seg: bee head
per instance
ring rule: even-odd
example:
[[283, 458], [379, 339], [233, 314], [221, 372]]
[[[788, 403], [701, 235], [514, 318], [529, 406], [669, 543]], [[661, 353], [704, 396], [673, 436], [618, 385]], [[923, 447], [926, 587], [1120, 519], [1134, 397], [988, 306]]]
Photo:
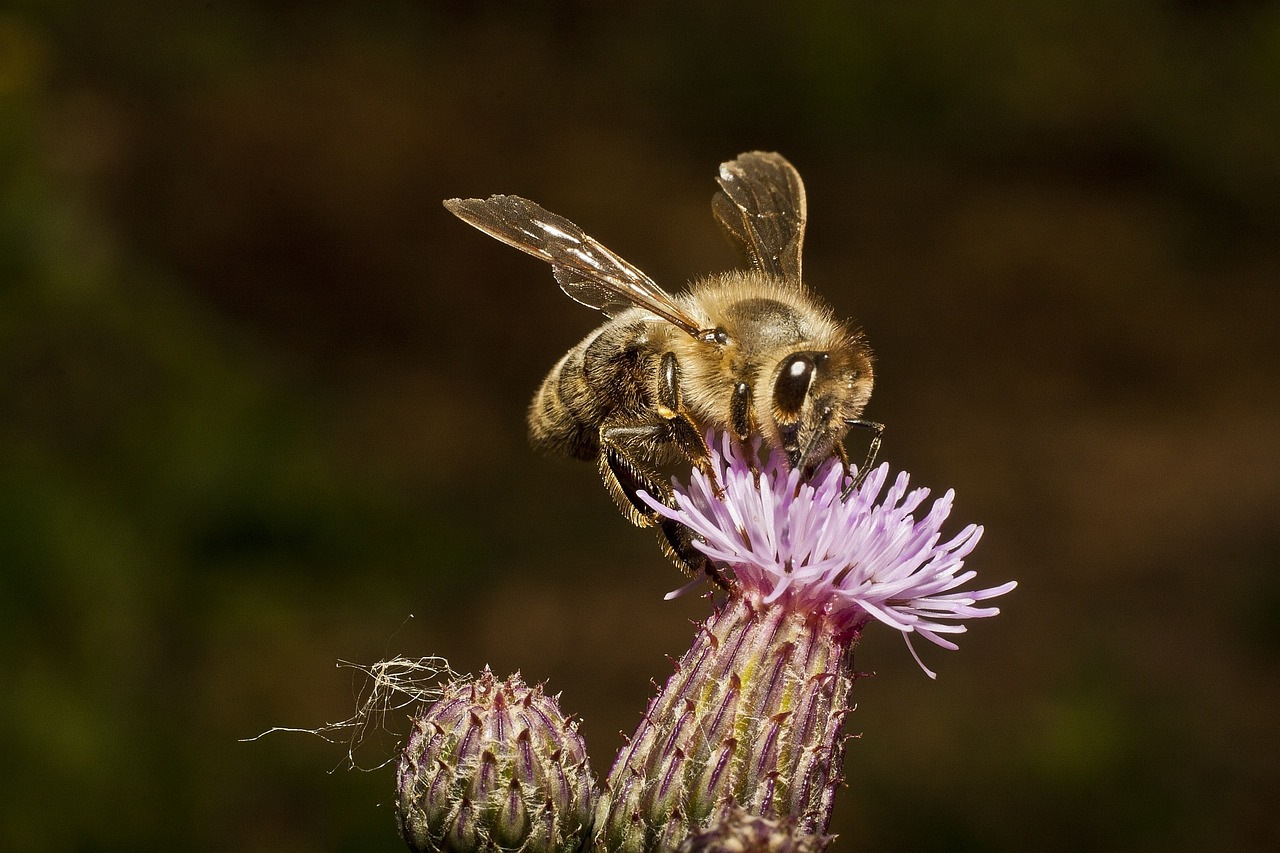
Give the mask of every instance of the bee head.
[[834, 446], [847, 429], [846, 419], [858, 416], [869, 398], [872, 385], [872, 374], [869, 353], [859, 347], [830, 351], [807, 350], [792, 352], [781, 360], [773, 377], [771, 411], [777, 431], [777, 443], [784, 451], [792, 468], [812, 469], [831, 455]]

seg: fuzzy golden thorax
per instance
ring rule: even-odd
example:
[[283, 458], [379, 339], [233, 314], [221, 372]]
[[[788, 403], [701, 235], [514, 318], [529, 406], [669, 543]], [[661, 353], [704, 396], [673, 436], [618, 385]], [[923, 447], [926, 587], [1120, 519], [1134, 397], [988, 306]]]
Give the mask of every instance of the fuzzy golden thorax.
[[747, 270], [713, 275], [694, 284], [680, 303], [703, 323], [724, 332], [724, 343], [712, 343], [674, 335], [671, 344], [683, 368], [683, 390], [686, 403], [700, 424], [737, 431], [730, 407], [736, 384], [746, 383], [750, 393], [749, 434], [761, 436], [767, 446], [784, 448], [792, 467], [811, 468], [830, 456], [847, 429], [847, 419], [858, 418], [870, 397], [873, 383], [872, 355], [861, 334], [850, 332], [819, 297], [801, 285]]

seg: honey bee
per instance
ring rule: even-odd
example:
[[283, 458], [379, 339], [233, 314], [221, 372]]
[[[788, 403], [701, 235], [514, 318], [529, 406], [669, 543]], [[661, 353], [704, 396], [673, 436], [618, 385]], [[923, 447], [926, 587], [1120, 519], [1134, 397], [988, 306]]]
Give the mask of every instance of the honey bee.
[[801, 257], [807, 210], [804, 186], [795, 168], [778, 153], [749, 152], [721, 165], [712, 206], [715, 218], [750, 267], [697, 280], [683, 293], [672, 297], [645, 274], [567, 220], [515, 195], [445, 200], [445, 208], [477, 229], [551, 264], [556, 281], [568, 296], [610, 318], [557, 361], [534, 397], [528, 415], [530, 438], [537, 449], [595, 462], [614, 501], [630, 522], [643, 528], [657, 525], [665, 554], [690, 574], [708, 573], [721, 584], [723, 580], [694, 546], [690, 530], [660, 517], [637, 496], [641, 490], [670, 506], [675, 498], [657, 468], [684, 459], [715, 482], [704, 431], [727, 431], [741, 443], [760, 436], [766, 448], [782, 448], [790, 466], [809, 472], [834, 455], [845, 467], [847, 496], [856, 484], [842, 440], [849, 426], [869, 430], [873, 436], [859, 478], [871, 467], [879, 448], [884, 426], [860, 418], [873, 388], [872, 354], [861, 333], [836, 320], [830, 308], [802, 282]]

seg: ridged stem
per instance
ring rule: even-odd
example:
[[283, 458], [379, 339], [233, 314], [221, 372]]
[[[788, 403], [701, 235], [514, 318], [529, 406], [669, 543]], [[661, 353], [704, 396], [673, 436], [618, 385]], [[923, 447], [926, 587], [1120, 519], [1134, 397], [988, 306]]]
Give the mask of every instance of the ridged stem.
[[594, 838], [596, 850], [608, 853], [663, 853], [677, 849], [689, 834], [706, 830], [736, 806], [757, 817], [794, 819], [798, 832], [820, 834], [827, 828], [843, 755], [842, 725], [853, 680], [851, 652], [859, 634], [819, 612], [805, 612], [790, 606], [786, 598], [766, 605], [753, 595], [735, 594], [699, 628], [694, 644], [649, 707], [637, 731], [617, 757], [596, 810]]

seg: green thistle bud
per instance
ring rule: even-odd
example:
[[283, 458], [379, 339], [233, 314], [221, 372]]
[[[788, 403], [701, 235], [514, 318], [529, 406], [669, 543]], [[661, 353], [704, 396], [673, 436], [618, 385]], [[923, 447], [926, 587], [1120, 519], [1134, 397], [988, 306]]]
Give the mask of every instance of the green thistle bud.
[[854, 676], [848, 656], [859, 632], [827, 614], [764, 603], [750, 596], [734, 596], [700, 629], [694, 645], [651, 705], [635, 735], [618, 756], [597, 807], [595, 843], [608, 853], [655, 853], [677, 849], [690, 835], [707, 831], [739, 807], [758, 817], [788, 819], [795, 832], [806, 837], [822, 833], [826, 828], [843, 758], [842, 725]]
[[753, 815], [740, 808], [734, 808], [707, 831], [689, 836], [679, 848], [678, 853], [823, 853], [835, 837], [823, 834], [808, 834], [800, 831], [794, 818], [771, 820]]
[[497, 850], [525, 853], [570, 853], [578, 849], [586, 833], [597, 792], [576, 722], [565, 719], [555, 698], [545, 695], [541, 686], [527, 687], [518, 674], [499, 682], [486, 667], [478, 680], [453, 682], [445, 687], [441, 698], [418, 714], [398, 766], [397, 813], [401, 834], [411, 850], [462, 853]]

